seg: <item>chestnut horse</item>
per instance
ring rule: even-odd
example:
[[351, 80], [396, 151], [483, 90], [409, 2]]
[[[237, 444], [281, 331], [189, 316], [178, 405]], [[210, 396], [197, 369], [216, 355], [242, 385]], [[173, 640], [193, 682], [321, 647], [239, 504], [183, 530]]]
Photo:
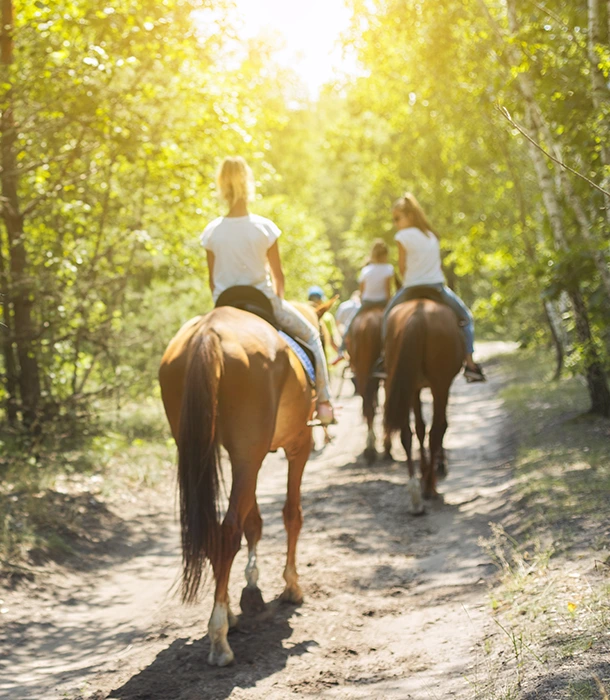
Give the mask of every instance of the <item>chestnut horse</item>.
[[[453, 380], [462, 367], [465, 353], [465, 346], [455, 313], [440, 302], [429, 299], [414, 299], [397, 305], [389, 314], [385, 344], [386, 369], [384, 422], [386, 455], [390, 455], [392, 432], [400, 431], [401, 441], [406, 452], [410, 481], [411, 509], [413, 513], [423, 513], [422, 490], [424, 498], [437, 498], [437, 469], [440, 476], [445, 474], [443, 439], [447, 427], [446, 412], [450, 388]], [[426, 428], [423, 418], [420, 391], [426, 387], [430, 388], [433, 400], [433, 419], [429, 437], [429, 458], [424, 447]], [[410, 425], [410, 410], [414, 411], [417, 436], [420, 444], [420, 460], [421, 486], [415, 478], [412, 454], [412, 433]]]
[[[263, 604], [257, 582], [256, 548], [262, 533], [262, 521], [256, 498], [257, 475], [268, 451], [284, 448], [288, 462], [288, 488], [283, 513], [288, 542], [282, 599], [297, 603], [302, 600], [295, 562], [296, 544], [302, 524], [300, 497], [301, 478], [311, 447], [311, 428], [308, 423], [313, 411], [315, 396], [305, 372], [296, 356], [272, 325], [252, 313], [225, 306], [188, 321], [170, 342], [162, 360], [159, 376], [164, 407], [178, 448], [178, 470], [183, 568], [182, 597], [185, 602], [195, 601], [207, 563], [211, 564], [216, 585], [213, 611], [208, 626], [211, 649], [207, 662], [221, 667], [233, 662], [234, 655], [227, 641], [228, 628], [237, 622], [229, 605], [228, 586], [231, 567], [244, 533], [248, 544], [247, 583], [242, 600]], [[219, 512], [219, 484], [222, 480], [219, 455], [221, 444], [226, 448], [231, 462], [232, 482], [226, 514], [221, 523]]]
[[372, 464], [376, 457], [376, 438], [373, 425], [378, 402], [379, 379], [371, 375], [373, 367], [381, 352], [381, 332], [384, 306], [380, 305], [360, 311], [352, 322], [346, 342], [346, 346], [349, 353], [350, 365], [354, 375], [356, 391], [362, 398], [363, 415], [367, 423], [368, 432], [364, 456], [367, 463]]

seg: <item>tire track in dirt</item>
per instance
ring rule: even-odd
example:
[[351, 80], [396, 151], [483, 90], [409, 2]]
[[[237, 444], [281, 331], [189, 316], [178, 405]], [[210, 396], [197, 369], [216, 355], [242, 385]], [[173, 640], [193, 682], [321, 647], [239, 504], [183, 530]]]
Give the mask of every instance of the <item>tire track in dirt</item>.
[[[260, 587], [268, 604], [265, 612], [253, 618], [241, 615], [239, 629], [229, 635], [237, 665], [223, 669], [207, 667], [207, 621], [212, 606], [209, 590], [200, 605], [184, 608], [169, 591], [179, 574], [178, 530], [173, 518], [174, 492], [159, 498], [159, 513], [140, 519], [152, 542], [132, 558], [106, 570], [80, 577], [69, 575], [22, 603], [19, 619], [9, 619], [1, 634], [6, 648], [0, 686], [0, 696], [13, 700], [57, 698], [106, 698], [170, 700], [313, 697], [370, 698], [471, 698], [482, 667], [480, 643], [494, 631], [486, 605], [487, 582], [493, 570], [476, 541], [488, 532], [488, 522], [502, 517], [509, 480], [510, 437], [497, 391], [501, 383], [495, 364], [489, 363], [489, 383], [469, 386], [459, 377], [452, 392], [447, 439], [449, 476], [441, 486], [446, 502], [429, 505], [428, 515], [416, 519], [407, 513], [406, 470], [403, 461], [366, 466], [361, 457], [366, 435], [357, 398], [345, 398], [334, 442], [310, 460], [303, 481], [304, 528], [299, 542], [298, 565], [306, 601], [300, 608], [278, 604], [286, 545], [281, 510], [285, 496], [286, 461], [278, 454], [268, 456], [260, 476], [258, 494], [265, 530], [259, 547]], [[239, 600], [246, 560], [243, 547], [234, 564], [230, 589], [234, 608]], [[405, 454], [396, 443], [395, 457], [402, 460]], [[487, 352], [503, 350], [505, 346], [487, 346]]]

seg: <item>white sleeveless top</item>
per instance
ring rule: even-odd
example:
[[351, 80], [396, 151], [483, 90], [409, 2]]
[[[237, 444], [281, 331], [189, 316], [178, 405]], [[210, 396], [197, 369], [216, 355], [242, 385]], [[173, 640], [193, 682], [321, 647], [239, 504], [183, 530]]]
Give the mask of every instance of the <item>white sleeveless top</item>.
[[431, 231], [427, 234], [415, 227], [410, 227], [396, 232], [395, 238], [403, 247], [406, 252], [406, 272], [403, 282], [403, 288], [412, 286], [444, 283], [445, 279], [441, 266], [440, 244], [437, 238]]
[[227, 288], [238, 285], [248, 285], [257, 288], [271, 299], [274, 294], [267, 258], [267, 252], [280, 236], [281, 231], [270, 219], [254, 214], [241, 217], [219, 217], [206, 226], [201, 238], [201, 245], [215, 255], [213, 279], [214, 285], [213, 301]]
[[359, 283], [364, 285], [362, 293], [362, 301], [373, 302], [382, 302], [388, 299], [386, 279], [394, 277], [394, 269], [392, 265], [384, 263], [368, 263], [362, 270], [358, 279]]

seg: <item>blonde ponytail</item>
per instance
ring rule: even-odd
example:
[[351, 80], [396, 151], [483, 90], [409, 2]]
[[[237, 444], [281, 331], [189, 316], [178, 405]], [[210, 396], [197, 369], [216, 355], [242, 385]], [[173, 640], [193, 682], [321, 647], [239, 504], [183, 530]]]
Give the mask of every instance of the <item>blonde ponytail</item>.
[[218, 169], [216, 179], [217, 187], [220, 198], [227, 203], [230, 208], [239, 200], [243, 199], [246, 203], [253, 198], [255, 189], [253, 173], [244, 158], [239, 156], [235, 157], [225, 157]]

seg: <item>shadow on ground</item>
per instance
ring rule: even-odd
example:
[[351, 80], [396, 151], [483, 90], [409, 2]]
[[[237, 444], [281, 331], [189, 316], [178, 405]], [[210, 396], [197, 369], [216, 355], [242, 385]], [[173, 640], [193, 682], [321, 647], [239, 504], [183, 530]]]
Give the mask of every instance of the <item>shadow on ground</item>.
[[239, 615], [237, 628], [229, 633], [229, 642], [239, 662], [234, 665], [222, 668], [208, 666], [206, 661], [210, 648], [208, 636], [192, 641], [183, 638], [175, 640], [168, 648], [160, 652], [151, 664], [120, 687], [111, 691], [107, 697], [123, 700], [143, 700], [147, 698], [172, 698], [184, 700], [193, 700], [204, 697], [210, 700], [221, 700], [230, 696], [234, 688], [249, 688], [254, 686], [262, 679], [280, 671], [285, 667], [290, 657], [306, 654], [310, 648], [318, 644], [312, 640], [290, 645], [290, 638], [293, 632], [289, 620], [299, 613], [295, 606], [284, 604], [276, 600], [266, 605], [265, 611], [255, 616]]

